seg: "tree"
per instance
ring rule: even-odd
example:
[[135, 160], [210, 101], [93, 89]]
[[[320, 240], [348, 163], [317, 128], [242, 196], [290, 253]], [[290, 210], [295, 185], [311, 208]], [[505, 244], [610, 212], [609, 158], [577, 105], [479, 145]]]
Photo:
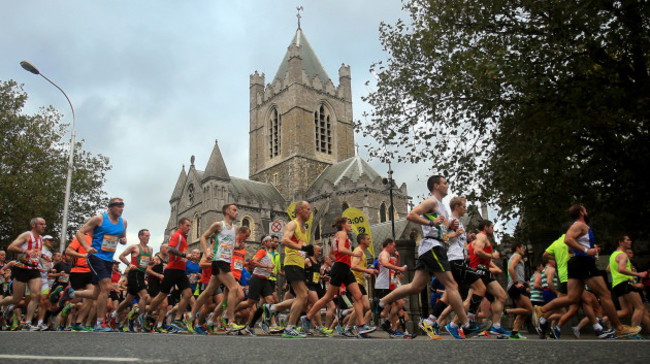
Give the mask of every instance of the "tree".
[[592, 212], [594, 228], [601, 239], [610, 243], [613, 236], [623, 232], [648, 240], [650, 195], [643, 170], [648, 170], [649, 141], [648, 122], [650, 99], [649, 63], [650, 53], [650, 8], [645, 0], [540, 1], [520, 0], [469, 1], [465, 0], [432, 1], [414, 0], [403, 3], [411, 18], [409, 24], [401, 20], [394, 25], [381, 23], [380, 40], [390, 55], [386, 62], [380, 61], [370, 67], [378, 79], [377, 89], [364, 99], [375, 107], [365, 123], [357, 122], [357, 129], [381, 142], [378, 147], [369, 146], [372, 155], [404, 161], [432, 163], [432, 170], [448, 176], [455, 190], [473, 200], [483, 200], [500, 207], [501, 217], [525, 216], [523, 235], [529, 238], [542, 229], [556, 230], [568, 219], [567, 210], [572, 203], [581, 202]]
[[[48, 224], [47, 233], [56, 238], [60, 236], [63, 211], [69, 145], [63, 141], [69, 125], [61, 123], [61, 115], [52, 106], [42, 109], [36, 115], [25, 115], [21, 113], [28, 96], [15, 81], [0, 81], [0, 136], [2, 140], [0, 158], [0, 248], [6, 248], [20, 233], [30, 229], [29, 222], [32, 217], [39, 216], [44, 218]], [[67, 237], [71, 238], [74, 233], [83, 223], [84, 219], [93, 215], [107, 204], [106, 194], [102, 188], [105, 181], [105, 174], [111, 168], [106, 157], [92, 154], [81, 149], [83, 143], [79, 142], [76, 146], [72, 178]]]

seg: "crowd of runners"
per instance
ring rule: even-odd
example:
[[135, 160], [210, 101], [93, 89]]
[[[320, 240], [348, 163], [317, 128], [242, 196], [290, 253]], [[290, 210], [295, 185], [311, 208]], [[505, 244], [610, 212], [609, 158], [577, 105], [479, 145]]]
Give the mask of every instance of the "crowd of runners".
[[[401, 265], [395, 240], [386, 239], [375, 261], [366, 255], [371, 239], [364, 232], [353, 237], [350, 219], [339, 217], [332, 222], [337, 231], [331, 246], [312, 245], [304, 225], [312, 213], [308, 201], [297, 202], [295, 219], [286, 225], [283, 236], [264, 235], [259, 250], [247, 260], [246, 244], [251, 232], [247, 226], [237, 226], [238, 207], [234, 204], [223, 205], [223, 220], [214, 222], [200, 237], [200, 249], [189, 250], [187, 235], [191, 228], [190, 220], [182, 217], [174, 234], [156, 252], [149, 246], [150, 232], [146, 228], [138, 231], [138, 243], [127, 245], [121, 254], [116, 254], [118, 244], [126, 244], [127, 221], [122, 216], [125, 202], [120, 198], [110, 199], [107, 212], [92, 217], [84, 224], [62, 254], [53, 251], [53, 237], [46, 234], [46, 221], [38, 217], [31, 219], [30, 230], [19, 235], [0, 255], [1, 308], [0, 326], [4, 330], [42, 330], [257, 335], [278, 335], [288, 338], [303, 338], [309, 335], [367, 337], [379, 327], [392, 338], [413, 338], [419, 329], [431, 339], [440, 339], [443, 332], [459, 340], [479, 335], [511, 339], [525, 339], [521, 332], [524, 323], [536, 328], [539, 337], [559, 339], [564, 325], [582, 309], [585, 317], [570, 331], [579, 338], [581, 329], [590, 324], [599, 339], [629, 337], [641, 339], [640, 332], [650, 333], [650, 318], [644, 302], [643, 282], [648, 282], [647, 272], [638, 272], [631, 266], [631, 239], [627, 236], [619, 237], [617, 250], [610, 256], [607, 272], [596, 268], [599, 252], [585, 206], [575, 205], [568, 210], [572, 221], [562, 236], [550, 244], [531, 278], [525, 268], [526, 246], [522, 243], [512, 244], [512, 254], [502, 269], [494, 262], [502, 259], [491, 243], [494, 225], [485, 219], [479, 223], [477, 233], [469, 233], [460, 221], [466, 210], [466, 199], [454, 196], [447, 207], [442, 201], [449, 189], [444, 176], [432, 176], [427, 183], [431, 196], [413, 209], [406, 218], [422, 227], [423, 237], [418, 247], [416, 266]], [[432, 308], [410, 327], [406, 300], [425, 291], [432, 285]], [[502, 318], [513, 316], [513, 326], [503, 327]], [[502, 273], [508, 275], [505, 288], [496, 278]], [[408, 269], [415, 272], [410, 282], [404, 281]], [[127, 266], [123, 274], [119, 271], [120, 262]], [[7, 260], [7, 254], [15, 255], [16, 260]], [[512, 307], [506, 308], [510, 297]]]

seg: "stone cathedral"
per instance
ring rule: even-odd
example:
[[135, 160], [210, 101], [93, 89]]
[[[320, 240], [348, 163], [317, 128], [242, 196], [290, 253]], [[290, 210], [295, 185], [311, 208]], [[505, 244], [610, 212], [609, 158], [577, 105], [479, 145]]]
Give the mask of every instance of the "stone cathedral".
[[[379, 173], [355, 153], [353, 110], [351, 90], [351, 71], [349, 66], [341, 65], [338, 71], [338, 86], [334, 83], [323, 67], [299, 25], [274, 77], [268, 81], [263, 73], [254, 72], [250, 77], [250, 134], [249, 179], [230, 176], [216, 140], [207, 164], [203, 170], [196, 169], [193, 156], [188, 171], [183, 165], [170, 199], [171, 212], [165, 233], [166, 241], [176, 229], [178, 218], [187, 217], [192, 221], [192, 229], [188, 236], [188, 244], [198, 248], [199, 236], [214, 222], [222, 219], [221, 207], [227, 203], [236, 203], [239, 209], [238, 224], [249, 226], [252, 231], [249, 244], [259, 243], [261, 236], [269, 231], [269, 223], [275, 221], [290, 222], [286, 209], [293, 201], [306, 200], [311, 203], [314, 216], [311, 241], [321, 245], [330, 241], [335, 232], [331, 226], [336, 216], [340, 216], [348, 206], [362, 210], [369, 219], [376, 251], [381, 250], [381, 242], [391, 234], [389, 186]], [[422, 230], [406, 221], [409, 198], [406, 185], [393, 185], [395, 232], [397, 240], [417, 240]]]

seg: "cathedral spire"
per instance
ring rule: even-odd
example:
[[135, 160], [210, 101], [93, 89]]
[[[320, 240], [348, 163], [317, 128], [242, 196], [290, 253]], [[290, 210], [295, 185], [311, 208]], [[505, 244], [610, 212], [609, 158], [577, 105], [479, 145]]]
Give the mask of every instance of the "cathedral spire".
[[213, 178], [217, 179], [226, 180], [231, 180], [217, 142], [219, 141], [215, 140], [214, 148], [210, 156], [203, 175], [203, 181], [205, 181]]
[[301, 30], [301, 24], [300, 22], [301, 18], [300, 11], [302, 11], [304, 10], [302, 6], [299, 6], [295, 9], [297, 9], [297, 15], [298, 25], [298, 30]]
[[170, 202], [180, 199], [184, 187], [187, 179], [187, 175], [185, 171], [185, 166], [183, 165], [182, 169], [178, 178], [171, 197]]

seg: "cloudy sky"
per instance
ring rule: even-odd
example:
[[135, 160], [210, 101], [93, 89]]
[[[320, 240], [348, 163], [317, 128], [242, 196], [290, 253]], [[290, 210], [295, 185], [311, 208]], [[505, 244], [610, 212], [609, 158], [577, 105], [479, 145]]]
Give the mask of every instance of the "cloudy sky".
[[[67, 0], [2, 1], [0, 5], [3, 29], [0, 33], [0, 80], [13, 79], [22, 84], [30, 96], [25, 113], [34, 113], [40, 106], [53, 105], [64, 114], [64, 121], [71, 122], [70, 109], [63, 95], [43, 79], [23, 70], [18, 62], [28, 59], [69, 94], [77, 115], [77, 138], [85, 140], [84, 149], [110, 157], [111, 169], [105, 187], [109, 196], [122, 196], [126, 202], [125, 216], [129, 222], [129, 241], [135, 243], [137, 229], [148, 228], [152, 231], [152, 246], [160, 245], [170, 212], [169, 199], [182, 166], [189, 167], [191, 155], [195, 155], [197, 168], [203, 170], [217, 138], [230, 175], [248, 178], [249, 75], [255, 72], [265, 73], [267, 82], [272, 79], [297, 28], [296, 5], [303, 6], [302, 29], [330, 77], [338, 85], [338, 68], [343, 63], [351, 66], [354, 117], [357, 121], [369, 106], [360, 100], [368, 91], [365, 82], [374, 78], [368, 73], [371, 63], [388, 58], [377, 39], [380, 21], [391, 23], [408, 17], [397, 0], [309, 0], [277, 1], [259, 0], [233, 1], [195, 0], [181, 1]], [[426, 166], [394, 165], [397, 183], [406, 182], [416, 201], [425, 194]], [[376, 170], [384, 176], [388, 167], [377, 160], [369, 160]], [[362, 145], [372, 142], [357, 135], [357, 142]], [[360, 153], [364, 158], [368, 155], [362, 146]]]

